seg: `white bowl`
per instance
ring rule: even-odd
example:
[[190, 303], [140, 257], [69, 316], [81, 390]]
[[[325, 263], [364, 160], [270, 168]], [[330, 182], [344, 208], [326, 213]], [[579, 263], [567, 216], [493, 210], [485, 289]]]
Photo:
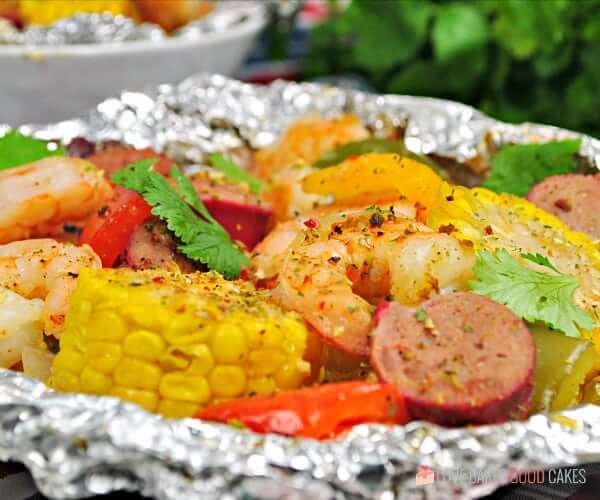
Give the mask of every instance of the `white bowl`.
[[134, 90], [163, 83], [177, 82], [196, 72], [208, 72], [233, 75], [239, 68], [257, 36], [266, 23], [266, 18], [262, 9], [253, 9], [244, 21], [222, 32], [207, 33], [199, 39], [171, 38], [161, 41], [126, 42], [118, 44], [72, 45], [53, 47], [0, 46], [0, 123], [7, 123], [14, 126], [26, 123], [45, 123], [63, 120], [81, 115], [106, 98], [117, 95], [124, 89]]

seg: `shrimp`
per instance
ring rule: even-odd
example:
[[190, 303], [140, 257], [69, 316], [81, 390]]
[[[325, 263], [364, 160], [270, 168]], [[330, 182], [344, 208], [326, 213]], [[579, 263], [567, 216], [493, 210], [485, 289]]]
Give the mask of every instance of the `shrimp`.
[[[386, 298], [391, 298], [408, 305], [416, 305], [435, 294], [467, 289], [468, 280], [472, 278], [474, 256], [471, 248], [463, 245], [451, 236], [434, 232], [428, 227], [413, 220], [376, 210], [362, 210], [362, 212], [329, 214], [319, 220], [319, 229], [302, 231], [285, 250], [283, 257], [276, 255], [278, 272], [271, 294], [273, 300], [282, 306], [297, 311], [330, 343], [356, 355], [367, 356], [369, 351], [369, 332], [372, 327], [373, 305]], [[275, 247], [264, 244], [262, 248], [275, 252]]]
[[295, 241], [304, 237], [304, 233], [316, 227], [331, 225], [339, 220], [350, 219], [357, 217], [370, 217], [374, 214], [371, 210], [388, 214], [393, 217], [402, 217], [412, 219], [416, 218], [416, 210], [414, 206], [406, 203], [398, 202], [386, 208], [376, 207], [366, 207], [350, 208], [339, 212], [339, 207], [321, 207], [316, 211], [306, 213], [291, 220], [278, 223], [274, 229], [268, 234], [264, 240], [255, 247], [252, 260], [252, 272], [255, 279], [263, 284], [268, 284], [277, 276], [287, 251]]
[[105, 179], [103, 172], [87, 161], [73, 158], [51, 157], [29, 164], [0, 172], [0, 239], [0, 243], [6, 243], [11, 241], [50, 234], [51, 228], [64, 221], [76, 221], [84, 218], [99, 208], [101, 204], [111, 196], [113, 190]]
[[8, 289], [27, 299], [44, 299], [43, 317], [44, 331], [47, 335], [60, 336], [64, 326], [65, 317], [68, 309], [68, 300], [77, 283], [78, 274], [82, 268], [101, 268], [101, 260], [87, 244], [80, 247], [61, 243], [51, 239], [33, 239], [14, 242], [0, 246], [0, 288]]
[[335, 118], [307, 117], [297, 121], [286, 130], [280, 142], [269, 148], [256, 152], [254, 160], [254, 167], [256, 174], [265, 179], [271, 179], [273, 174], [282, 169], [298, 163], [312, 163], [325, 153], [349, 142], [367, 139], [370, 135], [368, 131], [361, 123], [358, 117], [354, 115], [345, 115]]
[[25, 345], [33, 343], [36, 339], [42, 339], [43, 321], [43, 312], [44, 302], [38, 298], [29, 300], [16, 293], [6, 289], [0, 289], [0, 368], [10, 368], [20, 362]]

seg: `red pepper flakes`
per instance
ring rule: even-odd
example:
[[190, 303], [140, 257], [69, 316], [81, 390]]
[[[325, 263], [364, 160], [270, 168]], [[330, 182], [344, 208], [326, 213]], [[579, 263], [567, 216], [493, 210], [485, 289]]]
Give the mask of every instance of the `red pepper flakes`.
[[486, 235], [491, 235], [493, 234], [493, 230], [491, 226], [489, 225], [487, 225], [484, 229]]
[[165, 278], [161, 276], [157, 276], [152, 279], [152, 280], [154, 283], [161, 284], [165, 282]]
[[304, 220], [304, 224], [307, 228], [311, 229], [315, 229], [319, 227], [319, 222], [316, 220], [312, 218], [310, 218], [305, 221]]
[[554, 204], [557, 208], [563, 211], [567, 212], [571, 211], [572, 207], [569, 201], [561, 198], [562, 199], [557, 199]]

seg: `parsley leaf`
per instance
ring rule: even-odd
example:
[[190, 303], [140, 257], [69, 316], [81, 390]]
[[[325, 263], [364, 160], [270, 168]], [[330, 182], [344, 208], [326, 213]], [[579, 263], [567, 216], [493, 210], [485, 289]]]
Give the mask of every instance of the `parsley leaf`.
[[174, 188], [163, 176], [150, 169], [156, 160], [148, 159], [132, 164], [114, 173], [112, 177], [113, 182], [140, 193], [152, 207], [152, 213], [166, 222], [168, 228], [181, 242], [177, 249], [189, 258], [207, 265], [212, 270], [218, 271], [227, 278], [237, 278], [242, 268], [248, 264], [248, 258], [230, 238], [226, 231], [209, 213], [196, 193], [190, 182], [174, 165], [170, 171], [178, 187]]
[[249, 174], [230, 158], [220, 153], [216, 153], [209, 156], [209, 160], [213, 168], [217, 169], [224, 174], [226, 178], [235, 183], [246, 183], [252, 192], [256, 194], [260, 193], [262, 189], [262, 182]]
[[[55, 156], [65, 156], [66, 152], [64, 148], [57, 146], [53, 143], [23, 135], [13, 129], [0, 138], [0, 170], [20, 166], [48, 157]], [[51, 144], [55, 147], [51, 150]]]
[[[499, 249], [494, 254], [487, 251], [478, 252], [474, 272], [478, 279], [469, 283], [470, 287], [474, 292], [488, 297], [508, 307], [516, 314], [529, 322], [540, 321], [570, 337], [580, 337], [579, 328], [588, 330], [594, 327], [594, 322], [590, 315], [572, 302], [573, 292], [580, 286], [576, 277], [564, 274], [551, 275], [524, 267], [504, 249]], [[526, 259], [544, 265], [554, 267], [545, 256], [526, 254]]]
[[549, 176], [573, 172], [576, 167], [576, 161], [574, 155], [578, 153], [580, 146], [580, 140], [569, 140], [542, 144], [508, 145], [504, 147], [493, 157], [491, 173], [483, 185], [496, 192], [505, 192], [525, 197], [533, 185]]

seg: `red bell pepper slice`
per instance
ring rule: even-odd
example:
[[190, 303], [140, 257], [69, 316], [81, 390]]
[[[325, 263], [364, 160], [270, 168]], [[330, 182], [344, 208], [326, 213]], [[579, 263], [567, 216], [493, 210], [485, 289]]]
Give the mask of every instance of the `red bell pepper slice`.
[[201, 410], [196, 416], [200, 419], [226, 423], [240, 423], [257, 433], [275, 433], [289, 436], [322, 439], [333, 438], [359, 424], [372, 423], [402, 424], [408, 421], [406, 410], [402, 399], [392, 386], [387, 384], [359, 381], [336, 383], [282, 392], [272, 396], [260, 396], [233, 400]]
[[151, 218], [151, 208], [141, 196], [133, 191], [116, 186], [117, 195], [115, 199], [105, 207], [101, 208], [98, 213], [85, 227], [80, 237], [79, 244], [89, 244], [100, 258], [104, 267], [110, 267], [114, 265], [118, 257], [126, 248], [132, 234], [136, 227]]

